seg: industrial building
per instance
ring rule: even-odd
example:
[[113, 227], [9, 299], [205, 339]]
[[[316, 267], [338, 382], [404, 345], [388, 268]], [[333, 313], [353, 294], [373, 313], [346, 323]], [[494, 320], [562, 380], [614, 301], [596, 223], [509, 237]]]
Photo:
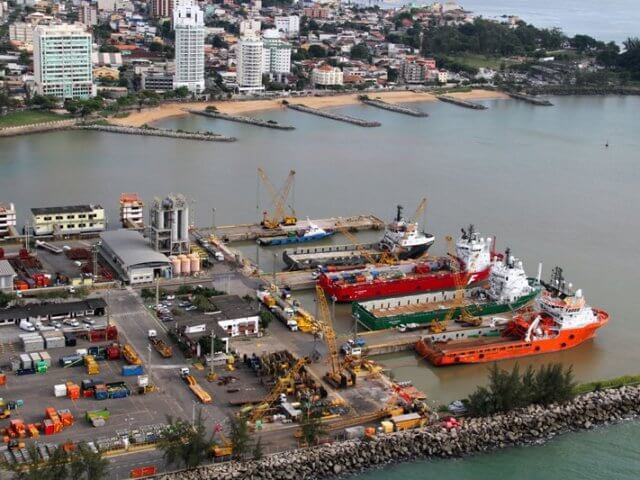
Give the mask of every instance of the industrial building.
[[162, 200], [156, 197], [150, 211], [150, 228], [149, 237], [152, 248], [156, 251], [166, 255], [173, 255], [188, 254], [190, 246], [189, 233], [189, 206], [185, 197], [180, 194], [171, 194]]
[[122, 281], [131, 285], [152, 282], [158, 277], [171, 278], [171, 262], [166, 256], [152, 249], [141, 233], [134, 230], [120, 229], [101, 233], [100, 254], [117, 273]]
[[0, 262], [0, 292], [9, 293], [13, 291], [14, 280], [17, 275], [15, 271], [11, 265], [8, 260], [2, 259]]
[[22, 306], [15, 306], [5, 309], [0, 310], [0, 325], [12, 325], [17, 324], [22, 320], [36, 321], [59, 320], [78, 317], [89, 316], [105, 316], [107, 304], [102, 298], [92, 298], [87, 300], [59, 303], [33, 303]]
[[10, 231], [16, 227], [16, 212], [15, 207], [13, 203], [8, 204], [8, 205], [0, 203], [0, 238], [11, 235], [13, 233]]
[[259, 333], [259, 307], [257, 303], [253, 302], [249, 302], [236, 295], [225, 295], [214, 297], [210, 300], [216, 308], [212, 316], [221, 328], [226, 331], [229, 336], [234, 337], [242, 335], [250, 335]]
[[100, 205], [76, 205], [74, 206], [48, 207], [31, 209], [32, 214], [30, 224], [33, 229], [34, 235], [52, 235], [57, 236], [105, 231], [106, 227], [106, 218], [104, 210]]

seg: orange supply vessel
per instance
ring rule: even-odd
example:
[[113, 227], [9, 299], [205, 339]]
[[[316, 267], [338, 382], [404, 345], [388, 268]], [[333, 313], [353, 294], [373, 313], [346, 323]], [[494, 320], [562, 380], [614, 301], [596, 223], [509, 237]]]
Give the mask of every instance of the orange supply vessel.
[[518, 315], [506, 324], [499, 337], [480, 337], [473, 339], [439, 341], [423, 338], [416, 343], [415, 348], [418, 353], [436, 366], [489, 362], [554, 352], [572, 348], [594, 337], [597, 330], [608, 322], [610, 316], [604, 310], [588, 307], [580, 289], [573, 293], [567, 288], [560, 268], [555, 267], [550, 283], [543, 283], [545, 290], [538, 300], [538, 307], [535, 311]]

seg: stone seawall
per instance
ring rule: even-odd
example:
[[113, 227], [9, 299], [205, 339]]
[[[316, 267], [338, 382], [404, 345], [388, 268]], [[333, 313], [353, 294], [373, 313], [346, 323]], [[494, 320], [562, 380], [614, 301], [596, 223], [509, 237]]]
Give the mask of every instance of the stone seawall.
[[460, 428], [449, 430], [436, 426], [377, 436], [369, 441], [352, 440], [329, 445], [274, 454], [257, 461], [228, 462], [161, 476], [165, 480], [276, 480], [319, 479], [354, 473], [401, 461], [456, 457], [486, 452], [505, 447], [538, 443], [562, 433], [589, 428], [637, 416], [640, 412], [640, 386], [627, 386], [619, 388], [584, 394], [565, 404], [554, 404], [547, 407], [535, 406], [489, 417], [467, 419]]
[[51, 131], [67, 129], [75, 125], [77, 119], [71, 119], [67, 120], [63, 120], [24, 125], [12, 127], [2, 128], [0, 130], [0, 137], [6, 137]]
[[92, 130], [110, 133], [149, 136], [153, 136], [204, 141], [216, 141], [231, 142], [236, 141], [236, 137], [230, 137], [212, 133], [190, 132], [182, 132], [171, 130], [155, 128], [143, 128], [93, 124], [87, 124], [85, 125], [78, 125], [72, 128], [80, 130]]

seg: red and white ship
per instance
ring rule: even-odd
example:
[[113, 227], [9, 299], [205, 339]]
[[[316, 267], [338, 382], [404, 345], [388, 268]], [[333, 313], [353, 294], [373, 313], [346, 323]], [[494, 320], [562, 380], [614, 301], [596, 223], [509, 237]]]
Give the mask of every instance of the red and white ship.
[[347, 302], [441, 290], [456, 288], [456, 275], [451, 262], [457, 262], [462, 274], [462, 280], [468, 287], [488, 279], [492, 258], [492, 238], [483, 238], [471, 225], [468, 230], [462, 230], [462, 234], [456, 243], [456, 258], [445, 257], [408, 261], [396, 265], [382, 266], [369, 266], [359, 269], [323, 273], [318, 277], [318, 282], [328, 296], [333, 298], [338, 302]]
[[535, 311], [517, 315], [507, 323], [500, 337], [485, 336], [474, 339], [436, 341], [426, 338], [421, 339], [415, 346], [417, 352], [436, 366], [487, 362], [560, 351], [572, 348], [594, 337], [597, 330], [608, 322], [609, 314], [602, 310], [589, 307], [586, 303], [581, 290], [571, 293], [565, 284], [562, 274], [562, 269], [556, 267], [553, 272], [552, 281], [544, 284], [545, 290], [538, 299], [538, 305]]

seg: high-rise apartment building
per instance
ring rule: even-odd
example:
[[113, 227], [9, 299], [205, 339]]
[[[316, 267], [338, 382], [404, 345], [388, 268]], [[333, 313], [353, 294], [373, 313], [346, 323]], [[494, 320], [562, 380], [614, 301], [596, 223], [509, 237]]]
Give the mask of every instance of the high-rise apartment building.
[[263, 66], [263, 43], [260, 37], [252, 31], [241, 37], [236, 47], [237, 77], [237, 83], [240, 91], [246, 92], [263, 90], [262, 80]]
[[83, 1], [80, 6], [79, 17], [79, 21], [87, 26], [94, 26], [98, 24], [98, 9], [97, 5], [92, 3], [88, 1]]
[[150, 11], [151, 15], [155, 18], [171, 18], [173, 14], [174, 0], [153, 0], [149, 3]]
[[278, 31], [274, 29], [270, 29], [263, 32], [263, 60], [262, 73], [287, 74], [291, 72], [291, 45], [281, 39]]
[[204, 72], [204, 41], [205, 35], [204, 16], [202, 10], [194, 3], [184, 1], [176, 4], [173, 13], [175, 36], [175, 65], [174, 88], [186, 87], [192, 92], [201, 92], [205, 89]]
[[72, 25], [61, 25], [37, 26], [33, 34], [34, 69], [35, 85], [38, 93], [42, 95], [49, 95], [61, 98], [87, 98], [95, 95], [95, 87], [93, 83], [93, 75], [91, 54], [92, 44], [92, 37], [81, 25], [76, 24]]
[[274, 20], [276, 29], [283, 32], [289, 38], [298, 36], [300, 29], [300, 17], [296, 15], [291, 15], [287, 16], [276, 16]]

